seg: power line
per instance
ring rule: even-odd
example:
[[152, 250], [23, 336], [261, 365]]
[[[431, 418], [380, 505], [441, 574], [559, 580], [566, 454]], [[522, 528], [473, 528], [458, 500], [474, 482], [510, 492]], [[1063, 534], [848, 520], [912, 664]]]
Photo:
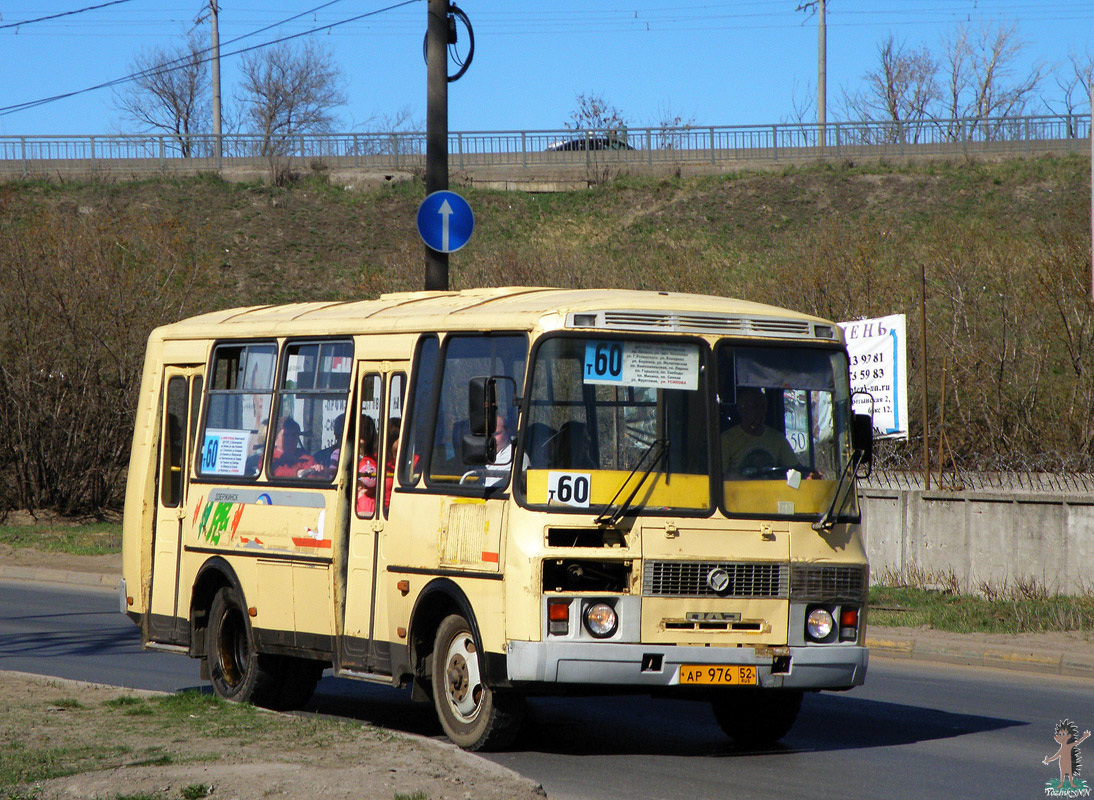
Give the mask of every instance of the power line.
[[111, 0], [111, 1], [66, 12], [62, 12], [47, 16], [0, 25], [0, 29], [18, 27], [44, 21], [65, 17], [120, 4], [129, 2], [132, 0]]
[[[183, 57], [156, 67], [82, 89], [31, 101], [0, 107], [0, 116], [5, 116], [25, 110], [94, 91], [119, 85], [145, 76], [173, 71], [181, 68], [188, 63], [188, 57]], [[390, 6], [262, 43], [221, 54], [221, 58], [249, 52], [333, 28], [419, 2], [421, 0], [404, 0]], [[226, 44], [240, 41], [312, 12], [306, 11], [292, 17], [230, 40]], [[212, 59], [206, 56], [210, 53], [211, 47], [194, 54], [202, 56], [198, 63], [207, 63]], [[342, 1], [331, 0], [313, 11]]]

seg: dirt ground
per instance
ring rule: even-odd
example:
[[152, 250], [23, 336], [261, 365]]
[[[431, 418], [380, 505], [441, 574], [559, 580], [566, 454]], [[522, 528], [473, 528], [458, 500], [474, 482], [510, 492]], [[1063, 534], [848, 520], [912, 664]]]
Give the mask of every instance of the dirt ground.
[[[0, 728], [6, 743], [0, 757], [0, 774], [6, 774], [22, 751], [49, 752], [54, 763], [95, 752], [89, 769], [66, 777], [0, 787], [0, 798], [62, 800], [138, 796], [176, 800], [181, 797], [210, 796], [218, 800], [265, 800], [269, 798], [354, 798], [358, 800], [392, 800], [401, 797], [429, 800], [542, 800], [546, 795], [537, 784], [444, 742], [396, 734], [351, 721], [314, 720], [304, 716], [283, 716], [269, 725], [218, 721], [216, 708], [162, 726], [151, 711], [133, 714], [152, 693], [0, 671], [0, 707], [5, 709]], [[205, 712], [209, 719], [194, 719]]]
[[84, 556], [67, 554], [62, 552], [44, 552], [25, 547], [15, 548], [0, 543], [0, 565], [40, 568], [121, 576], [121, 554], [113, 554], [97, 556]]

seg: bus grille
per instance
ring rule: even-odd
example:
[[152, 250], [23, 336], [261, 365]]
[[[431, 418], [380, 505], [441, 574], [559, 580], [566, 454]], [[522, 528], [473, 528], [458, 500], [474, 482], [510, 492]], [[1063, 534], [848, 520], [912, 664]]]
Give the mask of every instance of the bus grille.
[[857, 565], [838, 565], [792, 564], [790, 576], [790, 597], [795, 600], [842, 600], [861, 601], [865, 600], [867, 591], [867, 567]]
[[[684, 597], [786, 598], [788, 591], [788, 568], [786, 564], [763, 563], [695, 562], [667, 561], [647, 561], [644, 567], [642, 596]], [[728, 587], [717, 592], [708, 582], [708, 574], [719, 569], [724, 571], [729, 579]]]

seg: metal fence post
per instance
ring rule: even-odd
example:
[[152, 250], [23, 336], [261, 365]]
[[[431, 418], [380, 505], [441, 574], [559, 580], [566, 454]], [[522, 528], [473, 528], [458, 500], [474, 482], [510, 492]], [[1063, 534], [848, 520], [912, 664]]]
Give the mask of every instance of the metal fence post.
[[772, 137], [772, 156], [774, 161], [778, 161], [778, 125], [771, 125]]
[[646, 134], [647, 164], [652, 167], [653, 159], [652, 136], [652, 130], [647, 127]]
[[521, 134], [521, 164], [522, 168], [527, 168], [527, 150], [526, 133], [522, 131]]
[[462, 132], [457, 132], [457, 145], [458, 157], [457, 161], [459, 166], [461, 169], [464, 167], [463, 154], [463, 136]]
[[712, 125], [709, 129], [709, 140], [710, 156], [711, 166], [715, 165], [715, 161], [716, 157], [715, 152], [715, 133], [714, 128]]

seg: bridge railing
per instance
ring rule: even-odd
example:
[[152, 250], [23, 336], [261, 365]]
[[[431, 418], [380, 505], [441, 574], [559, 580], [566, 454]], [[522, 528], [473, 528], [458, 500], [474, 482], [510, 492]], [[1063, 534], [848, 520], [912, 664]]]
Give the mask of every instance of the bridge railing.
[[[1039, 150], [1048, 142], [1066, 150], [1087, 151], [1091, 125], [1090, 114], [954, 119], [927, 119], [899, 122], [845, 121], [816, 124], [780, 123], [765, 125], [652, 127], [577, 131], [566, 129], [498, 131], [458, 131], [449, 133], [449, 164], [455, 167], [525, 167], [615, 163], [621, 164], [710, 163], [767, 160], [812, 154], [837, 157], [844, 154], [901, 155], [960, 151], [973, 145], [980, 151], [1017, 155]], [[306, 134], [270, 137], [248, 134], [226, 134], [218, 138], [210, 134], [159, 134], [0, 136], [0, 169], [30, 171], [44, 164], [54, 170], [60, 163], [101, 170], [119, 166], [132, 170], [217, 169], [245, 160], [290, 160], [304, 163], [329, 161], [341, 164], [400, 169], [424, 164], [426, 133], [397, 131]]]

